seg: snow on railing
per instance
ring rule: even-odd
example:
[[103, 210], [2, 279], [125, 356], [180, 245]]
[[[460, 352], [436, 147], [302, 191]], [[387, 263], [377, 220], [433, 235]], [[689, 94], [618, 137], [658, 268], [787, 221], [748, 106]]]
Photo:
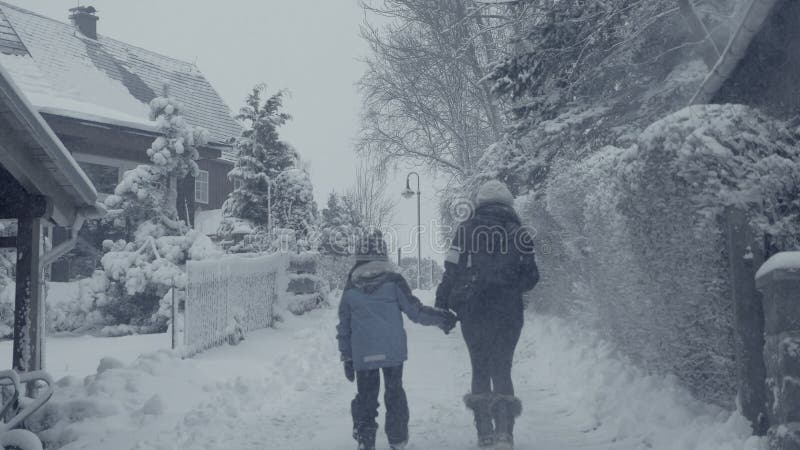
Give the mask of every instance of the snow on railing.
[[188, 261], [187, 266], [188, 281], [184, 320], [184, 356], [190, 356], [210, 348], [223, 344], [232, 336], [252, 330], [269, 327], [274, 324], [279, 297], [286, 291], [289, 254], [279, 253], [273, 255], [253, 257], [231, 256], [209, 261]]

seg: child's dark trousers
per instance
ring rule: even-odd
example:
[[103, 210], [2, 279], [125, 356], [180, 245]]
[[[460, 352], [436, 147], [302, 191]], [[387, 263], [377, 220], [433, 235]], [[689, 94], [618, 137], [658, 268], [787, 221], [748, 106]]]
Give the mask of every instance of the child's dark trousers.
[[384, 382], [384, 400], [386, 408], [385, 430], [390, 444], [398, 444], [408, 440], [409, 409], [405, 392], [402, 383], [403, 365], [380, 369], [356, 371], [356, 379], [358, 392], [351, 404], [351, 409], [354, 425], [354, 437], [360, 441], [370, 442], [374, 445], [375, 434], [378, 426], [376, 421], [379, 406], [378, 399], [380, 387], [380, 371], [383, 370]]

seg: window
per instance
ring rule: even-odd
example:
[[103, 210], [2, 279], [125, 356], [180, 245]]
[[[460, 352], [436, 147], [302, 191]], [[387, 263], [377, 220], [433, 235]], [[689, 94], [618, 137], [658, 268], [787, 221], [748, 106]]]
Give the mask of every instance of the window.
[[209, 200], [209, 175], [208, 171], [200, 170], [198, 175], [195, 179], [195, 202], [207, 204]]
[[78, 162], [79, 165], [90, 179], [99, 193], [104, 194], [113, 194], [119, 180], [119, 168], [117, 167], [93, 163], [83, 162]]

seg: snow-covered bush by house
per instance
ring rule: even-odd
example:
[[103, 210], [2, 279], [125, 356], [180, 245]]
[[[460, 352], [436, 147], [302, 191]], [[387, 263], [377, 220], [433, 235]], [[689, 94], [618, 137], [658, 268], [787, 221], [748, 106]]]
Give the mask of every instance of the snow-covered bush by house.
[[108, 303], [106, 293], [108, 282], [103, 271], [96, 271], [92, 277], [77, 281], [66, 283], [48, 283], [46, 289], [46, 324], [49, 332], [77, 332], [98, 331], [110, 323], [103, 311], [103, 307]]
[[559, 246], [572, 270], [551, 272], [550, 276], [561, 277], [560, 287], [568, 286], [577, 308], [569, 309], [573, 313], [580, 311], [636, 361], [655, 371], [674, 373], [701, 397], [730, 407], [734, 391], [732, 315], [724, 240], [719, 223], [719, 214], [726, 205], [746, 208], [753, 226], [758, 232], [771, 234], [782, 245], [799, 233], [797, 191], [800, 169], [796, 130], [744, 106], [711, 105], [689, 107], [651, 125], [630, 148], [605, 147], [577, 164], [569, 162], [555, 167], [544, 197], [546, 217], [531, 218], [560, 237]]
[[182, 106], [169, 96], [165, 87], [165, 95], [150, 102], [151, 117], [161, 134], [146, 151], [153, 165], [141, 165], [125, 174], [114, 194], [106, 199], [107, 207], [116, 210], [135, 231], [131, 240], [105, 241], [103, 245], [106, 252], [100, 262], [108, 281], [107, 300], [101, 311], [117, 324], [124, 324], [154, 330], [165, 330], [167, 318], [158, 312], [164, 310], [159, 307], [162, 298], [173, 286], [181, 289], [186, 286], [186, 278], [182, 266], [190, 259], [197, 260], [220, 254], [213, 243], [205, 236], [189, 227], [179, 216], [177, 208], [177, 183], [187, 176], [196, 176], [199, 170], [196, 161], [199, 156], [197, 147], [207, 143], [207, 132], [203, 129], [190, 126], [182, 115]]

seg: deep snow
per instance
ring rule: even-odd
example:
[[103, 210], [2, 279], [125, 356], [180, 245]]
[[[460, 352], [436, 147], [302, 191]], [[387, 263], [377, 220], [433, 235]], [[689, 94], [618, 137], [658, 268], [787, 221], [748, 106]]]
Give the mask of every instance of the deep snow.
[[[183, 361], [166, 351], [143, 356], [127, 368], [108, 360], [101, 373], [83, 380], [64, 380], [42, 421], [58, 424], [47, 438], [66, 443], [65, 449], [288, 449], [355, 449], [350, 433], [349, 405], [356, 386], [344, 380], [334, 340], [335, 308], [310, 312], [299, 318], [289, 315], [278, 328], [253, 332], [238, 347], [222, 346]], [[635, 449], [686, 450], [754, 450], [763, 445], [749, 435], [742, 418], [697, 402], [668, 378], [648, 377], [615, 357], [611, 349], [558, 319], [529, 315], [518, 350], [514, 372], [517, 391], [525, 406], [516, 431], [517, 449], [558, 450], [631, 450]], [[437, 328], [425, 328], [407, 322], [410, 360], [405, 368], [405, 383], [411, 410], [411, 449], [474, 449], [473, 421], [460, 400], [469, 385], [468, 358], [458, 330], [446, 337]], [[380, 429], [378, 449], [389, 449]], [[433, 295], [427, 292], [422, 293], [428, 303]]]

